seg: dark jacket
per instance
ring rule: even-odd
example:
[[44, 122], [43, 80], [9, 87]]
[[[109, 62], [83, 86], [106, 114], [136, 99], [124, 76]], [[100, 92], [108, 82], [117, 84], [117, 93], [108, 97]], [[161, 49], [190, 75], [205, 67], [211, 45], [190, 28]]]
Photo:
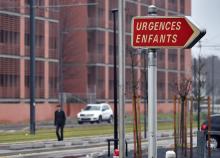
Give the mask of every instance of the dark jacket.
[[64, 126], [65, 124], [66, 119], [65, 112], [63, 110], [59, 111], [57, 111], [59, 110], [55, 111], [55, 114], [54, 125]]

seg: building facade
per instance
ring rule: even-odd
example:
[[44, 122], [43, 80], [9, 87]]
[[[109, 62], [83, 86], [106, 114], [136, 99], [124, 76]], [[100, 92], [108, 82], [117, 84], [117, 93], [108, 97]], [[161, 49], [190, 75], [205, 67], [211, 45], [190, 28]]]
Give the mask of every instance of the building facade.
[[[106, 102], [113, 103], [113, 16], [111, 10], [117, 8], [118, 0], [36, 0], [36, 69], [36, 120], [47, 120], [53, 118], [54, 107], [59, 101], [59, 93], [63, 94], [71, 104], [64, 106], [69, 116], [74, 117], [75, 113], [87, 102]], [[9, 1], [0, 1], [0, 16], [1, 20], [0, 27], [0, 48], [0, 113], [0, 122], [11, 122], [28, 121], [29, 117], [29, 48], [30, 41], [29, 32], [29, 13], [27, 0], [13, 0]], [[173, 49], [159, 49], [157, 56], [158, 70], [157, 74], [158, 82], [158, 109], [162, 111], [170, 111], [172, 99], [174, 94], [173, 83], [180, 81], [182, 77], [191, 76], [191, 54], [190, 50]], [[125, 76], [126, 88], [127, 112], [131, 108], [130, 103], [132, 96], [131, 87], [131, 52], [137, 52], [130, 47], [131, 25], [131, 20], [133, 16], [147, 15], [147, 9], [149, 5], [153, 4], [158, 7], [158, 15], [162, 16], [185, 15], [190, 15], [191, 11], [191, 0], [126, 0], [126, 78]], [[137, 55], [133, 58], [135, 62], [135, 78], [138, 84], [137, 94], [141, 96], [144, 96], [144, 63], [145, 58], [142, 52], [142, 55]], [[18, 119], [14, 115], [18, 110], [20, 113]]]
[[[0, 1], [0, 38], [1, 36], [0, 45], [0, 114], [0, 122], [4, 123], [14, 121], [28, 121], [29, 115], [29, 83], [30, 71], [29, 67], [30, 55], [30, 33], [29, 24], [30, 26], [29, 17], [29, 1], [25, 0], [11, 0], [9, 1]], [[57, 1], [41, 0], [37, 0], [36, 5], [40, 8], [36, 8], [36, 19], [35, 23], [36, 29], [36, 33], [35, 38], [36, 42], [35, 51], [36, 59], [35, 72], [36, 70], [35, 78], [36, 82], [35, 87], [35, 94], [38, 107], [37, 117], [41, 120], [49, 118], [49, 116], [39, 115], [44, 108], [47, 112], [50, 104], [58, 101], [58, 81], [59, 59], [58, 43], [59, 13], [56, 9], [48, 9], [42, 8], [39, 6], [47, 6], [52, 5]]]

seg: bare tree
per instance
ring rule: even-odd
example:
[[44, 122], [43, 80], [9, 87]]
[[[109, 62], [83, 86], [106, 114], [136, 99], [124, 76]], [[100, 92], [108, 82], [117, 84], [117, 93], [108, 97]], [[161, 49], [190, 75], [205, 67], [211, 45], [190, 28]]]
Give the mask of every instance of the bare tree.
[[175, 84], [176, 94], [178, 94], [180, 97], [181, 103], [180, 120], [180, 136], [182, 148], [182, 152], [183, 150], [183, 146], [185, 143], [185, 157], [186, 155], [187, 141], [186, 134], [187, 130], [185, 129], [186, 125], [186, 117], [184, 113], [185, 109], [185, 105], [187, 100], [187, 97], [192, 86], [192, 82], [191, 79], [187, 78], [184, 78], [180, 80], [180, 83], [176, 82]]
[[140, 158], [142, 157], [141, 150], [141, 139], [140, 122], [140, 109], [138, 109], [139, 107], [137, 105], [137, 91], [140, 87], [139, 88], [140, 80], [139, 82], [136, 78], [135, 72], [135, 68], [137, 65], [136, 59], [137, 53], [135, 53], [135, 50], [131, 49], [129, 51], [131, 62], [131, 70], [132, 88], [131, 87], [132, 91], [133, 108], [134, 120], [134, 150], [138, 149], [137, 150], [137, 152], [134, 152], [134, 157]]
[[204, 97], [203, 93], [202, 92], [202, 91], [205, 87], [205, 82], [206, 82], [205, 78], [206, 74], [205, 69], [205, 63], [200, 54], [199, 53], [198, 60], [194, 59], [193, 62], [193, 93], [195, 100], [196, 98], [197, 104], [197, 110], [198, 114], [197, 123], [198, 132], [200, 129], [200, 106], [201, 102]]

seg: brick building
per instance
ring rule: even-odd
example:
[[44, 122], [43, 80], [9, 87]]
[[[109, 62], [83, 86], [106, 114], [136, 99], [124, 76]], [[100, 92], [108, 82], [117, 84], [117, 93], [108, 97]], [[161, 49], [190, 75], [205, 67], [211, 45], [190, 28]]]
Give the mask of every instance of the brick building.
[[[53, 118], [54, 106], [58, 101], [58, 96], [59, 92], [63, 92], [72, 98], [72, 105], [65, 106], [68, 115], [73, 117], [78, 110], [81, 109], [82, 104], [76, 102], [86, 101], [99, 102], [113, 102], [113, 17], [111, 11], [113, 8], [117, 8], [118, 0], [36, 0], [36, 40], [36, 99], [37, 103], [36, 110], [36, 116], [37, 120], [45, 120]], [[27, 1], [23, 0], [12, 0], [10, 1], [0, 1], [0, 34], [1, 32], [0, 44], [0, 122], [12, 122], [27, 121], [29, 118], [29, 105], [28, 101], [29, 93], [29, 22]], [[160, 49], [158, 53], [158, 110], [170, 110], [173, 93], [172, 85], [174, 81], [178, 81], [184, 76], [191, 76], [191, 54], [190, 50], [171, 49]], [[131, 98], [131, 71], [130, 44], [131, 18], [134, 16], [147, 14], [147, 7], [151, 4], [158, 6], [158, 15], [162, 16], [177, 15], [190, 15], [191, 9], [191, 0], [126, 0], [126, 98], [128, 102]], [[142, 55], [135, 56], [136, 65], [135, 70], [136, 79], [139, 81], [139, 87], [138, 94], [143, 95], [144, 76], [143, 71], [144, 59]], [[19, 117], [13, 115], [18, 111], [20, 112]], [[50, 7], [54, 5], [59, 5], [63, 7]], [[130, 107], [129, 102], [126, 109], [129, 111]]]
[[[0, 1], [0, 74], [0, 122], [11, 122], [28, 121], [29, 115], [29, 77], [30, 73], [29, 66], [29, 49], [30, 44], [29, 29], [29, 9], [27, 0], [11, 0], [9, 1]], [[35, 88], [37, 106], [37, 118], [40, 120], [51, 118], [52, 110], [50, 113], [50, 104], [58, 101], [58, 83], [59, 55], [57, 43], [58, 43], [58, 35], [59, 21], [58, 17], [59, 13], [56, 9], [52, 9], [48, 10], [43, 8], [36, 8], [36, 33], [35, 37], [36, 43], [36, 83]], [[46, 6], [54, 4], [56, 1], [44, 0], [46, 1], [36, 0], [36, 6]], [[48, 116], [39, 114], [44, 110], [49, 114]]]

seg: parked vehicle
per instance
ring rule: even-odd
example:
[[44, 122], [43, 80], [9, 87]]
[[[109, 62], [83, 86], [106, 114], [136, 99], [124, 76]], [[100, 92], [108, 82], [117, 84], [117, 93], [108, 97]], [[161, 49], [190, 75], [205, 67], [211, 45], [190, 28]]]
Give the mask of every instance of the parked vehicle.
[[[210, 128], [211, 126], [210, 135], [211, 136], [210, 143], [210, 147], [213, 149], [219, 148], [220, 146], [220, 114], [214, 114], [216, 115], [211, 115], [211, 123]], [[202, 124], [201, 129], [201, 130], [206, 132], [207, 134], [208, 132], [208, 120], [207, 120]], [[208, 136], [206, 136], [207, 143], [208, 145]]]
[[113, 119], [113, 112], [109, 104], [105, 103], [100, 103], [102, 104], [87, 104], [87, 105], [82, 111], [77, 114], [78, 123], [81, 124], [85, 122], [89, 122], [92, 123], [96, 122], [99, 123], [103, 121], [109, 121], [107, 122], [112, 123]]

